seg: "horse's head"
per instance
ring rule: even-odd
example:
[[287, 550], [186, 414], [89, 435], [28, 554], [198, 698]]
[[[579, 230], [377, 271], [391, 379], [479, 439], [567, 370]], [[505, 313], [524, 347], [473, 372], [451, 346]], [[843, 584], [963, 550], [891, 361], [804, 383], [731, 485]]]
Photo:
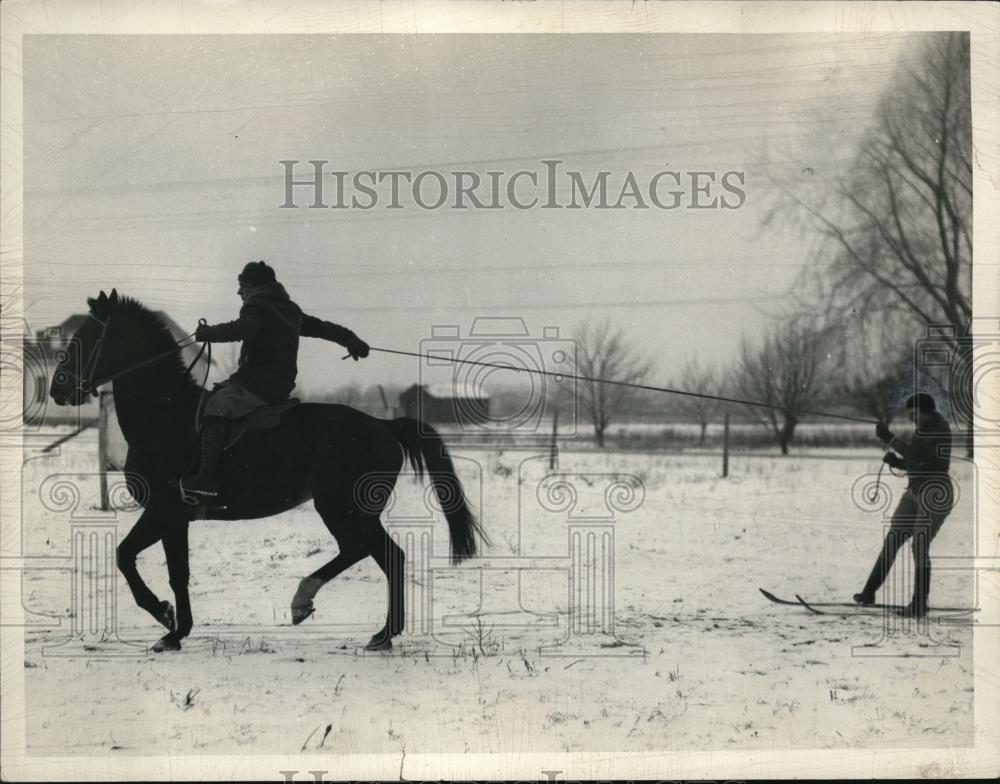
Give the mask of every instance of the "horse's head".
[[101, 291], [97, 298], [87, 298], [90, 309], [87, 320], [73, 335], [66, 348], [57, 354], [57, 364], [50, 389], [50, 395], [57, 405], [81, 405], [89, 396], [98, 394], [97, 385], [114, 371], [108, 366], [110, 353], [107, 349], [110, 338], [109, 328], [113, 309], [119, 302], [119, 295], [113, 288], [110, 296]]

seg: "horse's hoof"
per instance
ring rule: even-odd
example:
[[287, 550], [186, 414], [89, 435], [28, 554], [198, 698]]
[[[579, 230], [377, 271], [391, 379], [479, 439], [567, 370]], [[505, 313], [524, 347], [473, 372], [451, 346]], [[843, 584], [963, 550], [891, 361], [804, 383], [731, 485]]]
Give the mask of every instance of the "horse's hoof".
[[301, 580], [297, 590], [291, 602], [292, 624], [298, 625], [309, 617], [315, 612], [313, 600], [318, 591], [324, 584], [323, 580], [307, 577]]
[[157, 612], [155, 616], [156, 620], [171, 632], [176, 631], [176, 616], [175, 611], [172, 605], [169, 601], [164, 600], [160, 604]]
[[382, 651], [391, 650], [393, 646], [392, 639], [384, 635], [376, 634], [378, 635], [373, 636], [369, 642], [365, 647], [365, 651]]
[[168, 651], [177, 651], [181, 650], [181, 645], [180, 640], [167, 634], [152, 646], [152, 651], [158, 653]]

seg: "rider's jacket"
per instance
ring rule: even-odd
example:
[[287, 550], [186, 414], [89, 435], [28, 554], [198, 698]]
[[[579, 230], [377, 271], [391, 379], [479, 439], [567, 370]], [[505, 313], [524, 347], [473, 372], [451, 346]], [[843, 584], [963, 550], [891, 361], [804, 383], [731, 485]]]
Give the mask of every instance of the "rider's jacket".
[[211, 342], [242, 341], [238, 370], [229, 378], [232, 382], [240, 385], [270, 403], [276, 403], [286, 398], [294, 387], [297, 374], [297, 355], [300, 336], [321, 338], [344, 345], [356, 335], [345, 327], [304, 314], [279, 282], [257, 286], [244, 303], [237, 320], [207, 327], [207, 339]]

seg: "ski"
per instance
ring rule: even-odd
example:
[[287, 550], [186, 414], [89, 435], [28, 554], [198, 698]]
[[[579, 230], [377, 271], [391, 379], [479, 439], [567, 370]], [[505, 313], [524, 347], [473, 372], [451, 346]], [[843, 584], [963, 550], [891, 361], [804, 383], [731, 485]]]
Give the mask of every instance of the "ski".
[[805, 601], [799, 594], [795, 594], [795, 597], [802, 606], [812, 613], [817, 614], [827, 614], [825, 612], [815, 608]]
[[[804, 607], [817, 614], [831, 614], [823, 611], [835, 610], [838, 608], [845, 609], [875, 611], [897, 611], [906, 609], [900, 605], [875, 603], [870, 605], [862, 605], [852, 602], [806, 602], [796, 595], [796, 600], [783, 599], [759, 587], [760, 592], [770, 601], [777, 604], [792, 606]], [[978, 612], [978, 608], [966, 607], [930, 607], [929, 612], [971, 613]]]
[[[813, 614], [844, 617], [853, 616], [867, 616], [891, 614], [903, 616], [905, 608], [897, 605], [850, 605], [831, 607], [821, 610], [805, 600], [800, 595], [796, 594], [799, 604]], [[973, 620], [967, 617], [978, 611], [972, 608], [959, 609], [955, 608], [946, 609], [938, 608], [929, 608], [926, 617], [942, 621], [946, 620], [956, 623], [969, 623]]]

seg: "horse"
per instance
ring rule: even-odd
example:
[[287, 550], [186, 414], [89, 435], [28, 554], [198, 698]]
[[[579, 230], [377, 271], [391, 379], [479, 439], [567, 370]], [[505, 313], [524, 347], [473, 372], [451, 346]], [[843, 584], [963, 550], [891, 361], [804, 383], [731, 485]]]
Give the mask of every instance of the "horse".
[[[404, 553], [386, 532], [380, 518], [406, 460], [419, 478], [428, 475], [448, 523], [453, 563], [476, 555], [478, 540], [489, 541], [469, 505], [450, 456], [437, 431], [414, 418], [378, 419], [344, 405], [301, 403], [282, 413], [277, 427], [246, 433], [227, 448], [218, 468], [220, 495], [211, 507], [188, 506], [172, 483], [197, 461], [199, 439], [194, 425], [202, 390], [183, 361], [181, 346], [157, 314], [114, 290], [88, 299], [89, 316], [75, 333], [53, 372], [50, 396], [57, 405], [80, 405], [102, 385], [111, 381], [118, 420], [129, 450], [124, 469], [128, 490], [143, 512], [117, 548], [117, 564], [137, 604], [169, 631], [151, 647], [157, 652], [179, 649], [194, 625], [189, 595], [189, 525], [194, 519], [240, 520], [270, 517], [311, 500], [338, 547], [337, 556], [300, 581], [291, 603], [292, 622], [298, 625], [315, 611], [313, 601], [320, 588], [342, 572], [370, 555], [384, 572], [388, 585], [388, 609], [385, 624], [366, 645], [367, 650], [387, 650], [404, 628]], [[137, 554], [161, 540], [176, 606], [156, 597], [136, 569]]]

